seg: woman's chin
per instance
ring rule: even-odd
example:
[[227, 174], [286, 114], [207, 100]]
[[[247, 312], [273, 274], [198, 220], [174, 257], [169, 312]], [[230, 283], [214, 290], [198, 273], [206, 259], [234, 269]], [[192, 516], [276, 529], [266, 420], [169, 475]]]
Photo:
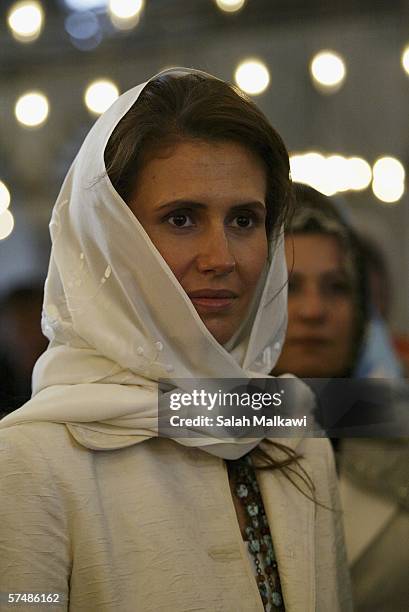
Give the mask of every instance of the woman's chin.
[[232, 325], [225, 321], [205, 321], [202, 317], [203, 322], [210, 333], [215, 339], [219, 344], [224, 345], [231, 339], [237, 330], [239, 326]]

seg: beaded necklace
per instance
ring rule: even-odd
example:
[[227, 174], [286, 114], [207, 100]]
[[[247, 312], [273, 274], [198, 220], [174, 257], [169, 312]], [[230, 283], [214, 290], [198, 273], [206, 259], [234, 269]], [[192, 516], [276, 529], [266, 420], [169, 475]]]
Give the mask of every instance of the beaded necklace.
[[226, 462], [235, 495], [245, 510], [246, 523], [245, 532], [248, 543], [248, 548], [253, 558], [257, 574], [256, 581], [266, 611], [285, 612], [277, 564], [274, 551], [273, 544], [263, 502], [250, 456], [246, 455], [240, 459]]

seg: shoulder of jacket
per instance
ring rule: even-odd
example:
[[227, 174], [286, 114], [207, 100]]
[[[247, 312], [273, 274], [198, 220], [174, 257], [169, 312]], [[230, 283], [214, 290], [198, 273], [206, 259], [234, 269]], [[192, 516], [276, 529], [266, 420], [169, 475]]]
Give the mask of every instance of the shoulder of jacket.
[[51, 455], [58, 454], [69, 446], [72, 446], [69, 434], [64, 424], [44, 422], [28, 422], [24, 423], [7, 426], [0, 429], [0, 450], [19, 454], [22, 458], [26, 456], [32, 457], [39, 456], [49, 457]]

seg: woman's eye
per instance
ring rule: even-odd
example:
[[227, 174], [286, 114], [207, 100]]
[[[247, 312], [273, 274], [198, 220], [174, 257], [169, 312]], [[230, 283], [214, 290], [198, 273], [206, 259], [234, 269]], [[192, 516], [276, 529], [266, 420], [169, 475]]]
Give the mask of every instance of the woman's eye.
[[188, 226], [194, 225], [193, 224], [190, 217], [186, 214], [182, 213], [176, 213], [178, 214], [173, 214], [168, 217], [168, 222], [172, 225], [179, 228], [190, 227]]
[[237, 227], [247, 229], [245, 228], [253, 227], [255, 223], [255, 221], [253, 217], [249, 215], [246, 215], [242, 214], [244, 215], [239, 215], [234, 218], [233, 224]]
[[337, 295], [349, 295], [351, 292], [351, 288], [350, 284], [346, 281], [335, 281], [327, 283], [324, 287], [324, 291], [328, 294]]

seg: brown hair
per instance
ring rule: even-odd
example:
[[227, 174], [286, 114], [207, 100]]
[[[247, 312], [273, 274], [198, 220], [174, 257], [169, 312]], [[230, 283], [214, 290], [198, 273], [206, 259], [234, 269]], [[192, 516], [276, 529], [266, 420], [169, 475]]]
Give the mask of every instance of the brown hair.
[[195, 139], [214, 142], [232, 141], [240, 144], [255, 153], [266, 169], [267, 184], [266, 205], [267, 209], [266, 228], [268, 237], [279, 229], [287, 216], [292, 199], [288, 152], [281, 138], [255, 104], [234, 87], [220, 80], [200, 74], [168, 74], [160, 75], [146, 85], [136, 102], [115, 128], [108, 142], [105, 152], [106, 171], [115, 189], [127, 204], [136, 184], [139, 172], [144, 163], [162, 148], [173, 145], [179, 141]]

